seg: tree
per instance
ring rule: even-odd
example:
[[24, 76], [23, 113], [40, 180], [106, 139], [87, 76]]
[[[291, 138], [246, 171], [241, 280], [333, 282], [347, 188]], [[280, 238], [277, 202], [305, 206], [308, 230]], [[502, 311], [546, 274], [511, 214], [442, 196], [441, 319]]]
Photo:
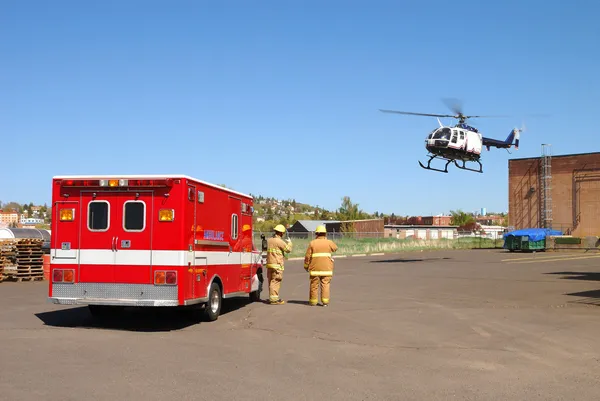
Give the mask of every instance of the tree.
[[22, 207], [19, 203], [15, 202], [9, 202], [5, 204], [4, 203], [3, 210], [9, 212], [16, 210], [17, 212], [21, 212], [22, 208]]
[[351, 200], [349, 196], [344, 196], [342, 199], [342, 204], [337, 213], [339, 220], [355, 220], [360, 218], [361, 212], [359, 209], [358, 204], [354, 204]]
[[344, 196], [342, 199], [342, 203], [341, 207], [337, 210], [336, 214], [338, 220], [342, 221], [341, 228], [342, 232], [354, 232], [354, 227], [353, 223], [349, 223], [344, 221], [352, 220], [356, 220], [361, 219], [366, 217], [365, 213], [359, 209], [359, 205], [352, 202], [349, 196]]
[[332, 217], [330, 212], [326, 210], [322, 210], [322, 211], [319, 217], [320, 220], [330, 220]]
[[485, 234], [485, 233], [482, 228], [481, 225], [473, 220], [473, 221], [470, 222], [465, 224], [458, 227], [458, 231], [464, 232], [468, 232]]
[[455, 211], [451, 211], [450, 213], [452, 217], [451, 220], [451, 224], [457, 226], [461, 227], [465, 226], [470, 223], [474, 223], [475, 221], [474, 217], [470, 214], [463, 211], [459, 209], [459, 210]]

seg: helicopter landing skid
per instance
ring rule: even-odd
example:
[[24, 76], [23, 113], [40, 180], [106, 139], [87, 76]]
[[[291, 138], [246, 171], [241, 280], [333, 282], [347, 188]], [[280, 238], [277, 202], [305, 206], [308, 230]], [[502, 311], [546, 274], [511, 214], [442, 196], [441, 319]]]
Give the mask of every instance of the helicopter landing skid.
[[454, 165], [455, 163], [456, 167], [461, 169], [475, 172], [482, 173], [483, 173], [482, 169], [482, 165], [480, 161], [479, 160], [475, 160], [479, 165], [479, 170], [466, 167], [466, 163], [464, 160], [460, 160], [462, 161], [462, 166], [460, 166], [457, 162], [457, 160], [454, 160]]
[[433, 159], [437, 158], [437, 156], [435, 155], [430, 157], [427, 163], [427, 166], [425, 166], [419, 160], [419, 164], [422, 168], [430, 170], [435, 171], [446, 173], [448, 173], [447, 166], [453, 161], [448, 159], [445, 165], [444, 170], [431, 167], [430, 164]]

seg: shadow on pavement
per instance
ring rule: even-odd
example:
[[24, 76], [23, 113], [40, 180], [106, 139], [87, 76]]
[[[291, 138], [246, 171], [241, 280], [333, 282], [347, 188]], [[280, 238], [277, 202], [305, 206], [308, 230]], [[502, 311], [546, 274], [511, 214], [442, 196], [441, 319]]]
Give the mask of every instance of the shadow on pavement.
[[435, 260], [449, 260], [453, 258], [445, 257], [441, 257], [443, 258], [430, 258], [408, 259], [400, 258], [390, 259], [376, 260], [372, 260], [368, 263], [404, 263], [419, 262]]
[[561, 275], [566, 277], [561, 277], [561, 279], [581, 280], [590, 281], [600, 281], [600, 273], [596, 272], [571, 272], [568, 271], [564, 272], [557, 272], [545, 273], [551, 275]]
[[[69, 328], [85, 328], [145, 332], [161, 332], [179, 330], [203, 322], [203, 307], [192, 308], [145, 307], [127, 307], [118, 309], [108, 316], [94, 317], [87, 306], [79, 306], [72, 308], [34, 314], [47, 326]], [[250, 304], [250, 300], [245, 298], [235, 298], [223, 300], [220, 316], [236, 311]]]
[[[596, 272], [586, 272], [565, 271], [561, 272], [556, 272], [544, 273], [550, 275], [561, 275], [560, 279], [567, 280], [599, 281], [600, 281], [600, 273]], [[591, 305], [600, 306], [600, 290], [589, 290], [585, 291], [565, 294], [565, 295], [575, 297], [582, 298], [581, 300], [569, 301], [573, 303]]]
[[309, 306], [309, 302], [305, 300], [291, 300], [286, 302], [289, 304], [293, 304]]
[[600, 290], [592, 290], [590, 291], [586, 291], [574, 293], [569, 293], [565, 295], [569, 296], [578, 297], [582, 299], [570, 302], [574, 303], [590, 305], [600, 306]]

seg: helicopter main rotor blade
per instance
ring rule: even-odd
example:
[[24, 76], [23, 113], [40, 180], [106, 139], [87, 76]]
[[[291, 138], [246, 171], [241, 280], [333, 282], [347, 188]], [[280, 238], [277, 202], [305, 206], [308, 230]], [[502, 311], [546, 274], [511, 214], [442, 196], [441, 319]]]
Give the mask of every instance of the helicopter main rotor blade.
[[462, 101], [456, 98], [443, 98], [442, 101], [445, 105], [457, 115], [463, 115], [462, 111], [463, 109], [462, 105], [463, 103]]
[[409, 115], [429, 116], [434, 117], [457, 117], [453, 115], [429, 114], [427, 113], [420, 113], [408, 112], [400, 111], [390, 110], [378, 109], [382, 112], [393, 113]]
[[473, 116], [463, 114], [463, 101], [459, 99], [455, 98], [443, 98], [442, 100], [444, 104], [456, 114], [456, 118], [462, 118], [466, 119], [475, 118], [506, 118], [510, 116], [504, 115], [471, 115]]
[[475, 116], [464, 116], [465, 119], [474, 118], [507, 118], [510, 116], [504, 115], [477, 115]]

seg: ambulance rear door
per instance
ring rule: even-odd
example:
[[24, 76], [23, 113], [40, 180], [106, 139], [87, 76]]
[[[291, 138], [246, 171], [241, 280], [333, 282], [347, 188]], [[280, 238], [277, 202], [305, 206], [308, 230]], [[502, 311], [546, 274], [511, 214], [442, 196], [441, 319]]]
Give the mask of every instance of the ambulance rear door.
[[114, 198], [115, 215], [114, 234], [115, 234], [114, 249], [115, 260], [114, 277], [116, 283], [153, 284], [152, 267], [152, 240], [151, 236], [154, 212], [153, 208], [154, 194], [152, 190], [135, 189], [135, 191], [117, 192]]

